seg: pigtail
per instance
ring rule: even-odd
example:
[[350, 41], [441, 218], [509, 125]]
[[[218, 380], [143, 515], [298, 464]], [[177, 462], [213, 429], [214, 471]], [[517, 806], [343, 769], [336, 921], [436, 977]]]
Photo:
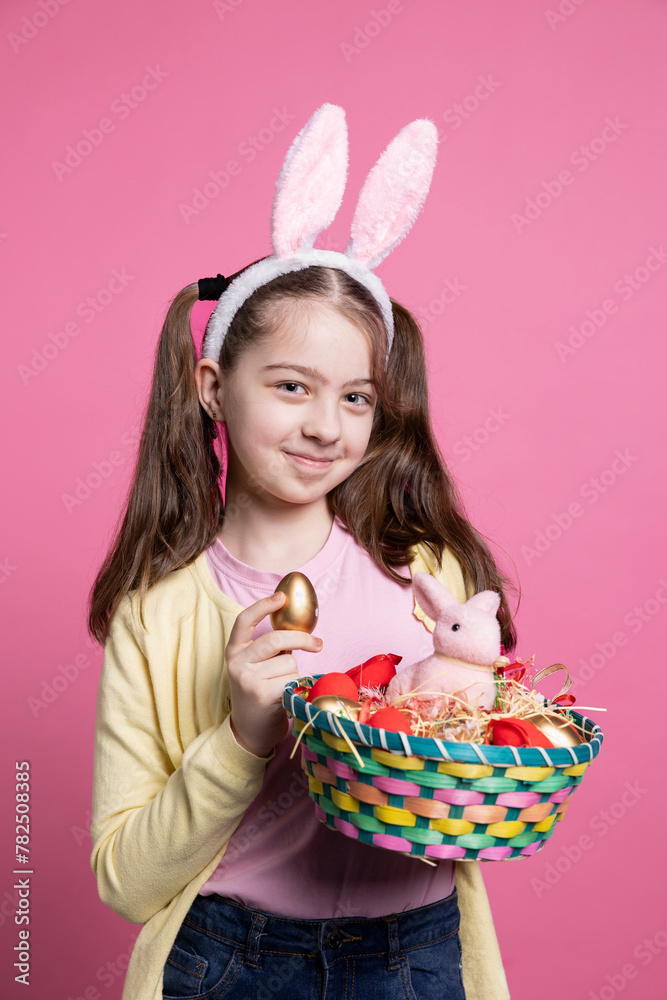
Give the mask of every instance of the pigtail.
[[143, 626], [143, 600], [149, 588], [167, 573], [190, 562], [212, 543], [221, 530], [224, 509], [219, 484], [221, 464], [215, 445], [218, 433], [217, 425], [200, 405], [193, 374], [197, 359], [190, 324], [191, 309], [198, 296], [198, 285], [194, 283], [184, 288], [174, 299], [167, 313], [157, 347], [151, 391], [146, 411], [132, 484], [109, 551], [92, 587], [89, 602], [88, 630], [101, 643], [105, 642], [110, 619], [123, 597], [132, 590], [139, 589], [141, 619]]

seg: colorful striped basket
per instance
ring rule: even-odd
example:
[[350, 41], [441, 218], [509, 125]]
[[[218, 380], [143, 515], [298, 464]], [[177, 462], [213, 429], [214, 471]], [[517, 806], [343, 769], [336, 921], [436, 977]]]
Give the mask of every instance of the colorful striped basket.
[[[314, 800], [317, 817], [329, 827], [362, 842], [422, 858], [494, 861], [533, 856], [553, 834], [585, 772], [599, 751], [604, 736], [598, 724], [570, 709], [574, 721], [583, 728], [588, 741], [576, 747], [550, 749], [483, 745], [425, 738], [378, 729], [316, 709], [293, 690], [305, 680], [301, 678], [286, 684], [282, 704], [292, 718], [292, 734], [301, 736], [302, 765], [308, 776], [310, 797]], [[341, 734], [341, 728], [354, 746], [356, 754]]]

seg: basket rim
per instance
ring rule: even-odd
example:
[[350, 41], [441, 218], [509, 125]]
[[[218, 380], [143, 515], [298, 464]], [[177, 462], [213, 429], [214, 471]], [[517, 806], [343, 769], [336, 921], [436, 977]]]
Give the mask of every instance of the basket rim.
[[572, 709], [568, 709], [589, 735], [588, 741], [575, 747], [557, 748], [499, 746], [451, 741], [438, 738], [429, 738], [393, 732], [336, 716], [336, 723], [333, 722], [333, 714], [314, 707], [294, 691], [305, 680], [313, 680], [315, 675], [307, 675], [288, 682], [283, 690], [282, 705], [291, 716], [312, 724], [312, 729], [321, 729], [341, 739], [338, 726], [342, 726], [346, 734], [354, 744], [407, 756], [412, 756], [452, 762], [473, 763], [498, 767], [506, 766], [549, 767], [563, 768], [591, 761], [598, 755], [604, 737], [600, 726], [591, 719]]

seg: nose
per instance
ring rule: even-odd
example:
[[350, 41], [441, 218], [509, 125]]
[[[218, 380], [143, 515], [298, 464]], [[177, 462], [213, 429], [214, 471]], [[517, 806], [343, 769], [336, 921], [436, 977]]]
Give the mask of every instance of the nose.
[[318, 399], [314, 399], [304, 415], [302, 426], [302, 432], [307, 437], [316, 439], [324, 443], [333, 443], [341, 438], [341, 423], [337, 400], [323, 396]]

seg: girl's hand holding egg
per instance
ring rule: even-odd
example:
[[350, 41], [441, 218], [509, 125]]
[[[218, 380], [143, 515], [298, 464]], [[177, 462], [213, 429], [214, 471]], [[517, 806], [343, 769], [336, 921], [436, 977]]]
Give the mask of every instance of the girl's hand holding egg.
[[[244, 748], [261, 757], [268, 756], [275, 745], [284, 738], [289, 730], [289, 720], [282, 706], [282, 694], [285, 684], [298, 674], [296, 661], [291, 651], [295, 648], [316, 652], [322, 648], [322, 640], [309, 634], [317, 623], [318, 605], [314, 589], [306, 576], [293, 571], [280, 581], [274, 594], [253, 604], [239, 614], [234, 624], [226, 650], [226, 659], [231, 691], [232, 710], [230, 723], [236, 739]], [[268, 613], [274, 630], [253, 640], [254, 629]]]

